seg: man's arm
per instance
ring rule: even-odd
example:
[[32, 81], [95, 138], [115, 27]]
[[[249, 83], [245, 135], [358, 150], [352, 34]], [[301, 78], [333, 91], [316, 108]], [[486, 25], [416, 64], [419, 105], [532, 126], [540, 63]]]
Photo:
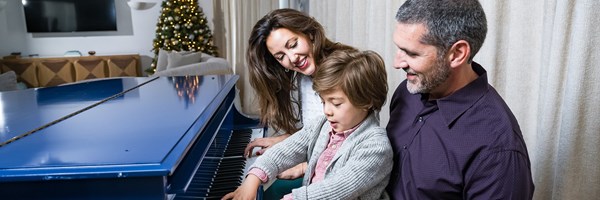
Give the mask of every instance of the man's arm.
[[498, 151], [481, 154], [478, 159], [474, 162], [473, 170], [468, 170], [465, 179], [466, 183], [464, 189], [465, 199], [532, 199], [534, 188], [528, 156], [521, 152], [514, 150], [498, 150]]

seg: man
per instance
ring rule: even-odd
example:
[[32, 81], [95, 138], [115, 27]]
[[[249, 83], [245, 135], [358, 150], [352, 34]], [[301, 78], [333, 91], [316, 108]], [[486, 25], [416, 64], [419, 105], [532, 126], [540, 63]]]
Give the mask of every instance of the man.
[[529, 156], [518, 123], [509, 108], [498, 93], [487, 81], [486, 71], [478, 64], [473, 62], [473, 58], [483, 44], [487, 30], [485, 13], [477, 0], [407, 0], [399, 9], [396, 16], [397, 23], [393, 38], [394, 42], [398, 49], [394, 62], [394, 68], [405, 70], [408, 78], [400, 84], [394, 93], [390, 106], [390, 119], [387, 129], [394, 151], [394, 165], [387, 191], [395, 199], [532, 199], [534, 187], [531, 175]]

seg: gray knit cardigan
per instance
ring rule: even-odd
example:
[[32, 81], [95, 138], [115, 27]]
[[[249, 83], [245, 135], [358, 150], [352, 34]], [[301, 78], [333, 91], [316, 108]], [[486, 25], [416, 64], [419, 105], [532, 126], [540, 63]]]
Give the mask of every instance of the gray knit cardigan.
[[292, 190], [294, 200], [307, 199], [390, 199], [385, 191], [393, 164], [392, 149], [384, 128], [379, 127], [377, 117], [372, 113], [365, 120], [343, 143], [330, 163], [327, 167], [324, 180], [309, 185], [318, 159], [321, 154], [325, 149], [329, 141], [329, 132], [333, 129], [324, 116], [317, 118], [310, 124], [305, 124], [304, 128], [283, 141], [275, 145], [256, 160], [252, 166], [263, 170], [268, 176], [269, 180], [274, 180], [279, 173], [300, 163], [308, 161], [308, 166], [304, 178], [302, 187]]

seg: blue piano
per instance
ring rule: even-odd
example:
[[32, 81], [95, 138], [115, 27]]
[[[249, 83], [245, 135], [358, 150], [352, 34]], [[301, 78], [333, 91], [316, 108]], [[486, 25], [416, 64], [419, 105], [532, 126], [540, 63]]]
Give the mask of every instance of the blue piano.
[[158, 199], [218, 199], [238, 186], [242, 178], [244, 166], [243, 149], [250, 140], [251, 129], [261, 129], [257, 121], [243, 116], [233, 106], [237, 75], [209, 75], [209, 76], [113, 78], [52, 87], [5, 92], [0, 92], [0, 199]]

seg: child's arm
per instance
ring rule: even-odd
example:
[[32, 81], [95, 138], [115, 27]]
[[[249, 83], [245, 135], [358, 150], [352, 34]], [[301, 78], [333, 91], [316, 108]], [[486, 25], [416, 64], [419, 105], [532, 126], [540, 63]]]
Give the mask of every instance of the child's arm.
[[[342, 167], [340, 163], [335, 164], [324, 180], [293, 190], [293, 195], [294, 199], [355, 199], [367, 192], [380, 194], [385, 190], [393, 164], [392, 149], [383, 128], [377, 130], [382, 133], [375, 136], [365, 137], [361, 141], [356, 144], [352, 145], [354, 147], [346, 149], [343, 153], [351, 154]], [[353, 133], [356, 134], [364, 134], [362, 133]]]
[[249, 199], [247, 200], [252, 200], [256, 199], [257, 191], [261, 183], [260, 179], [256, 176], [252, 174], [249, 174], [245, 179], [241, 185], [235, 191], [228, 194], [223, 197], [222, 200], [233, 199], [239, 200], [238, 199], [244, 200]]
[[263, 154], [264, 155], [259, 156], [250, 168], [254, 168], [255, 167], [260, 169], [267, 174], [267, 180], [274, 180], [278, 174], [303, 162], [307, 162], [308, 154], [310, 153], [308, 150], [318, 137], [321, 129], [321, 125], [325, 122], [326, 118], [323, 116], [318, 122], [318, 123], [307, 125], [302, 129], [281, 142], [277, 143]]
[[[312, 126], [306, 126], [301, 130], [283, 141], [276, 144], [262, 155], [258, 157], [254, 163], [250, 168], [252, 169], [256, 168], [266, 175], [265, 181], [274, 179], [277, 174], [286, 169], [294, 166], [302, 162], [306, 162], [308, 146], [313, 143], [318, 136], [320, 129], [316, 130], [318, 126], [314, 125]], [[226, 195], [222, 199], [230, 199], [247, 198], [254, 199], [256, 195], [256, 191], [261, 183], [261, 178], [251, 173], [246, 178], [240, 187], [233, 192]], [[324, 123], [325, 119], [324, 117], [320, 120], [320, 124]]]

